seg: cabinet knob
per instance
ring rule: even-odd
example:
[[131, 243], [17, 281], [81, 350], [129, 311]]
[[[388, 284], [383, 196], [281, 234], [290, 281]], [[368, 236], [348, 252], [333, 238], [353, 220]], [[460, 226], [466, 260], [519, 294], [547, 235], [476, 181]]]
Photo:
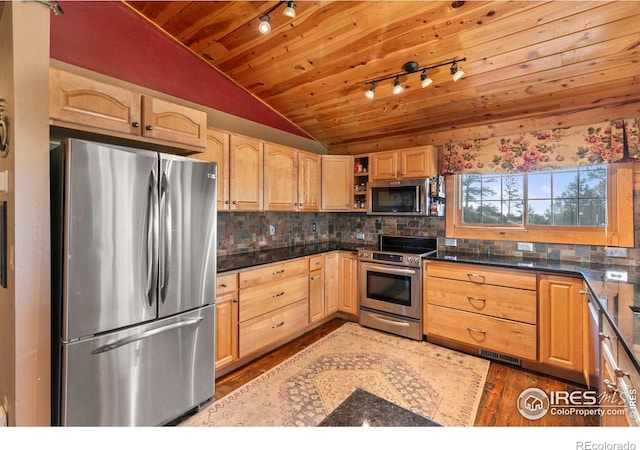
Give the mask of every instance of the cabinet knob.
[[139, 122], [133, 122], [132, 125], [133, 128], [139, 128], [140, 126]]
[[238, 204], [236, 203], [238, 202], [234, 200], [232, 203], [234, 205]]
[[145, 130], [151, 131], [153, 129], [151, 125], [147, 125], [145, 128], [147, 129]]
[[607, 379], [603, 380], [606, 390], [609, 394], [613, 394], [618, 392], [618, 385], [614, 382], [611, 381]]
[[236, 298], [235, 298], [231, 301], [234, 303], [238, 303], [240, 301]]
[[223, 283], [222, 282], [221, 287], [225, 288], [229, 286], [225, 283]]
[[228, 205], [230, 203], [229, 200], [226, 200], [224, 203]]

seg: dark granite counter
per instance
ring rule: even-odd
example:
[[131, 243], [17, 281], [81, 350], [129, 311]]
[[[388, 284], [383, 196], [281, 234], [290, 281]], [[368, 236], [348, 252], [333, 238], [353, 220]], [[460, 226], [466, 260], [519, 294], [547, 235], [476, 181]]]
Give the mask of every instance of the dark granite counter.
[[384, 427], [399, 426], [404, 427], [443, 426], [436, 422], [408, 410], [364, 390], [358, 388], [317, 426], [330, 427]]
[[[634, 267], [594, 264], [585, 264], [555, 261], [531, 260], [487, 254], [468, 254], [452, 252], [441, 253], [427, 257], [426, 260], [455, 261], [467, 263], [487, 265], [498, 267], [518, 268], [539, 271], [582, 276], [595, 296], [600, 300], [600, 308], [612, 324], [621, 341], [633, 359], [636, 366], [640, 371], [640, 269]], [[608, 300], [605, 295], [609, 286], [616, 283], [624, 285], [625, 289], [619, 289], [617, 295]]]
[[356, 251], [366, 245], [331, 241], [327, 242], [272, 249], [254, 252], [241, 253], [218, 257], [217, 260], [217, 272], [219, 273], [246, 268], [258, 265], [288, 260], [337, 250]]

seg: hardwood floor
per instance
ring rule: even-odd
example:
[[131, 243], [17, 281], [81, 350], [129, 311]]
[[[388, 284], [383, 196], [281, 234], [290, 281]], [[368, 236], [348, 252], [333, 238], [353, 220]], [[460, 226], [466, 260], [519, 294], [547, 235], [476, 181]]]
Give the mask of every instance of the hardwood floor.
[[[585, 417], [577, 415], [560, 416], [547, 414], [541, 419], [534, 421], [524, 418], [517, 409], [517, 398], [525, 388], [536, 387], [548, 392], [562, 390], [573, 391], [582, 389], [580, 386], [492, 361], [490, 366], [475, 422], [477, 427], [498, 426], [597, 426], [599, 421], [593, 417]], [[221, 378], [216, 381], [215, 400], [219, 399], [280, 363], [341, 326], [345, 321], [341, 319], [334, 319], [253, 362]]]

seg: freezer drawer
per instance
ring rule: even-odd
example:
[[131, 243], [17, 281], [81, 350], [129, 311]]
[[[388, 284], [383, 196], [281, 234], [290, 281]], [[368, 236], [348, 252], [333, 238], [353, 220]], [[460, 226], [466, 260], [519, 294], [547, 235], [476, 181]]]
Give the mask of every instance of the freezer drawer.
[[214, 371], [214, 323], [215, 304], [150, 324], [63, 345], [61, 425], [74, 426], [150, 426], [164, 424], [213, 397], [215, 380]]

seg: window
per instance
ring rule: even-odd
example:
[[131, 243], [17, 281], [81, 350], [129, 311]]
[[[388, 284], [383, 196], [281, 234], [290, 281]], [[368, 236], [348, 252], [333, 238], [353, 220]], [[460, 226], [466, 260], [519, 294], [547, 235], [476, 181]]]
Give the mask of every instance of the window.
[[615, 165], [598, 165], [543, 171], [507, 174], [461, 174], [449, 177], [447, 189], [454, 194], [447, 197], [447, 237], [513, 240], [600, 245], [633, 246], [633, 166], [629, 164]]

